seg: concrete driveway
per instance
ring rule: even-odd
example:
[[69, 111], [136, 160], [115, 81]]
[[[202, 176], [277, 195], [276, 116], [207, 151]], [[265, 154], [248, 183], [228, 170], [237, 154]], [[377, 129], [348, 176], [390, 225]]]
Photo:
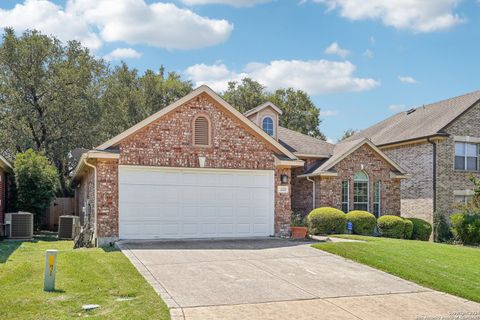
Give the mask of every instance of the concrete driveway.
[[[480, 319], [480, 305], [466, 300], [430, 290], [380, 271], [310, 247], [311, 243], [276, 239], [249, 240], [167, 241], [123, 242], [119, 245], [124, 253], [160, 295], [171, 309], [172, 320], [183, 319], [314, 319], [433, 319], [440, 316], [453, 316], [452, 312], [463, 313], [466, 319]], [[475, 311], [477, 318], [470, 318]]]

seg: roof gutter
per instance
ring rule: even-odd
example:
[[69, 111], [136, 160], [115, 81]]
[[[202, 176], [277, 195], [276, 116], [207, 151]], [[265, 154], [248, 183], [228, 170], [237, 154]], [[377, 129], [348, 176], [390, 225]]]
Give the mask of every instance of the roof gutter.
[[381, 144], [377, 145], [377, 147], [382, 149], [385, 148], [394, 147], [398, 145], [411, 144], [411, 143], [420, 142], [430, 142], [429, 140], [433, 139], [434, 138], [445, 138], [449, 136], [451, 136], [447, 133], [435, 133], [437, 134], [427, 136], [409, 139], [392, 142], [391, 143]]
[[432, 149], [433, 157], [433, 171], [432, 173], [433, 177], [433, 181], [432, 185], [433, 189], [433, 212], [436, 212], [437, 202], [436, 200], [437, 192], [437, 145], [435, 141], [433, 141], [429, 138], [426, 140], [432, 145], [433, 151]]
[[93, 164], [88, 163], [87, 158], [83, 158], [83, 163], [87, 166], [93, 169], [94, 173], [94, 218], [95, 216], [94, 223], [94, 233], [93, 237], [95, 244], [96, 248], [98, 246], [97, 235], [97, 170], [96, 166], [92, 165]]
[[307, 177], [307, 181], [312, 182], [312, 210], [316, 208], [315, 197], [316, 186], [315, 185], [315, 181], [313, 180], [309, 177]]

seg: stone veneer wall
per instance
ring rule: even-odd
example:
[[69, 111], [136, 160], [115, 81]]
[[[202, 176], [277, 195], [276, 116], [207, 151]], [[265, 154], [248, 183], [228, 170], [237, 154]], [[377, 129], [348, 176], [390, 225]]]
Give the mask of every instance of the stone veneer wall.
[[455, 149], [455, 143], [454, 136], [466, 136], [480, 138], [480, 103], [471, 108], [443, 130], [451, 136], [437, 144], [437, 210], [448, 215], [455, 211], [454, 194], [454, 190], [472, 190], [475, 186], [469, 181], [469, 177], [473, 174], [480, 179], [480, 171], [475, 172], [467, 171], [459, 171], [454, 169]]
[[350, 180], [350, 207], [353, 211], [353, 177], [355, 173], [363, 169], [369, 176], [369, 195], [370, 207], [368, 211], [373, 212], [373, 200], [374, 194], [373, 185], [375, 181], [381, 181], [381, 215], [389, 214], [392, 215], [400, 215], [400, 180], [390, 178], [391, 166], [370, 147], [366, 145], [364, 145], [341, 161], [335, 166], [335, 170], [339, 175], [335, 177], [315, 177], [316, 187], [316, 207], [330, 206], [340, 209], [342, 208], [341, 195], [342, 181], [346, 180]]
[[401, 185], [401, 215], [405, 217], [414, 217], [423, 219], [431, 223], [433, 222], [433, 145], [427, 142], [410, 144], [392, 148], [384, 149], [383, 152], [403, 168], [410, 174], [411, 178], [402, 180]]
[[[288, 194], [278, 194], [277, 187], [280, 182], [280, 174], [284, 173], [290, 176], [290, 169], [275, 169], [275, 156], [269, 145], [261, 139], [253, 135], [248, 128], [232, 118], [207, 94], [203, 94], [193, 99], [132, 135], [126, 138], [119, 144], [120, 156], [118, 162], [111, 160], [101, 160], [97, 161], [98, 197], [98, 232], [99, 242], [104, 243], [114, 240], [118, 237], [118, 165], [160, 166], [167, 167], [199, 167], [198, 156], [206, 157], [205, 167], [212, 168], [266, 170], [275, 170], [275, 234], [280, 235], [288, 235], [290, 227], [291, 201], [291, 187]], [[192, 142], [193, 128], [193, 117], [199, 114], [204, 114], [210, 119], [212, 139], [211, 146], [207, 147], [194, 146]]]

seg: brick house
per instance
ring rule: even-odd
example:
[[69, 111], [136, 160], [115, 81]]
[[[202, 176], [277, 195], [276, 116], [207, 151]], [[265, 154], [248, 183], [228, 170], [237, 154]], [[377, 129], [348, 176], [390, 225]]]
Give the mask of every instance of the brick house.
[[205, 85], [201, 86], [183, 98], [94, 149], [83, 154], [75, 171], [73, 181], [76, 191], [76, 198], [83, 223], [94, 227], [96, 240], [101, 245], [120, 239], [243, 237], [280, 235], [289, 235], [292, 210], [305, 213], [315, 207], [327, 205], [338, 207], [359, 208], [381, 213], [400, 214], [400, 179], [405, 178], [405, 172], [367, 139], [335, 145], [278, 126], [282, 111], [270, 102], [241, 114]]
[[12, 172], [12, 167], [6, 159], [0, 156], [0, 227], [0, 236], [3, 236], [5, 220], [5, 216], [7, 205], [7, 201], [8, 197], [7, 196], [8, 183], [7, 176]]
[[405, 168], [412, 178], [401, 182], [401, 215], [407, 217], [412, 216], [421, 218], [431, 222], [435, 211], [448, 215], [454, 211], [457, 204], [467, 202], [473, 195], [473, 184], [468, 180], [471, 175], [480, 177], [480, 90], [471, 93], [401, 112], [366, 129], [348, 139], [368, 138], [393, 160]]

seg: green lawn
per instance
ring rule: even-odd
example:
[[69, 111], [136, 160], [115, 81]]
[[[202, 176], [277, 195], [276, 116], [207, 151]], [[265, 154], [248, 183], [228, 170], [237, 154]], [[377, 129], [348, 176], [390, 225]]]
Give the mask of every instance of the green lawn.
[[[169, 319], [169, 313], [167, 307], [154, 291], [120, 251], [115, 250], [91, 249], [72, 249], [73, 243], [69, 241], [14, 242], [4, 241], [0, 243], [0, 319], [66, 319], [87, 317], [97, 319]], [[56, 292], [43, 292], [44, 253], [48, 249], [59, 249], [57, 267]], [[99, 304], [100, 308], [89, 312], [81, 310], [83, 304]], [[132, 300], [121, 299], [127, 297]]]
[[448, 293], [474, 301], [480, 302], [480, 248], [474, 248], [418, 241], [354, 236], [339, 236], [346, 238], [364, 240], [364, 243], [324, 243], [314, 244], [313, 247], [365, 264], [427, 287]]

